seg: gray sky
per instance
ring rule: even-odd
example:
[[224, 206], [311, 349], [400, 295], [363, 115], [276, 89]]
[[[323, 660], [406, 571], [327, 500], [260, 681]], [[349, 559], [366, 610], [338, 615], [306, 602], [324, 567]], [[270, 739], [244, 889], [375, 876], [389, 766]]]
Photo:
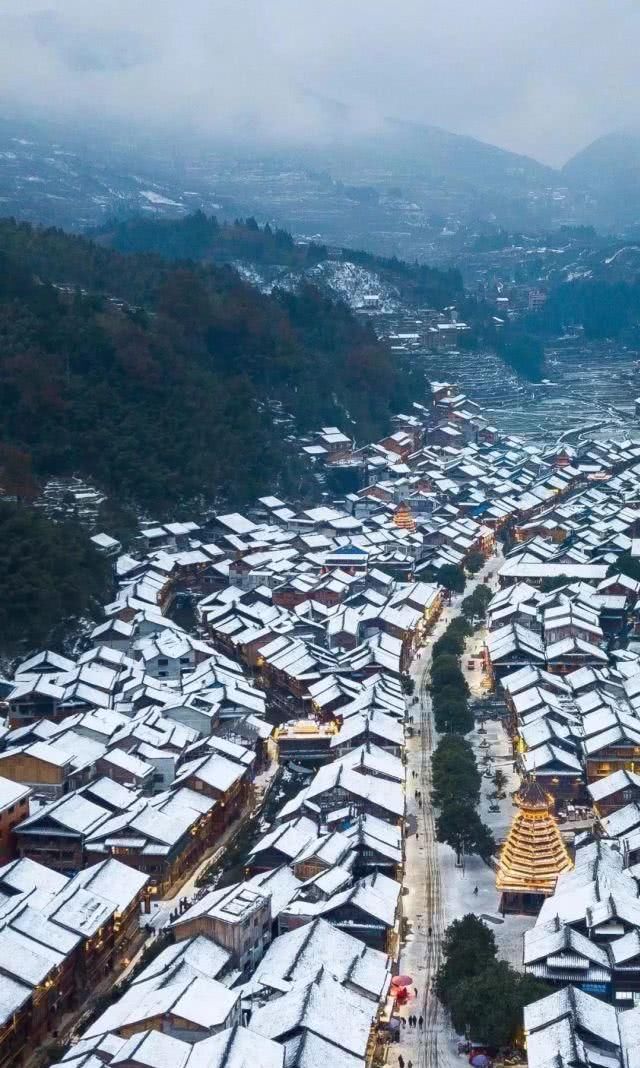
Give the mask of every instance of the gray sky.
[[245, 123], [257, 123], [266, 136], [316, 138], [326, 133], [324, 117], [306, 90], [352, 105], [355, 125], [370, 132], [381, 114], [430, 123], [475, 136], [557, 165], [595, 137], [619, 126], [638, 123], [640, 28], [640, 0], [108, 0], [4, 0], [0, 38], [0, 101], [49, 107], [62, 114], [193, 125], [198, 130], [229, 134]]

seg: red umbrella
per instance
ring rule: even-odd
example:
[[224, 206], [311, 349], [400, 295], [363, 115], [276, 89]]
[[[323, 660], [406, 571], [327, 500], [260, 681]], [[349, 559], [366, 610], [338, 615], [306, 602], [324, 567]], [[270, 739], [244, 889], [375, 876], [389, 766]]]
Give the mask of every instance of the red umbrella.
[[413, 981], [412, 977], [405, 975], [401, 975], [392, 977], [392, 985], [400, 987], [407, 987], [411, 985]]

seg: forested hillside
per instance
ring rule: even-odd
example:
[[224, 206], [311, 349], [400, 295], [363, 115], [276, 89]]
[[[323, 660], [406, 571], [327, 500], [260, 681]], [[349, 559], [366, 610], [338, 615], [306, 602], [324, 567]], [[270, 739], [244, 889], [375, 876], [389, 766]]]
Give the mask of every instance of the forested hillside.
[[58, 647], [70, 625], [82, 617], [99, 617], [99, 611], [110, 590], [111, 572], [109, 564], [92, 546], [85, 531], [69, 523], [53, 523], [38, 511], [7, 502], [0, 502], [0, 587], [2, 591], [0, 602], [0, 654], [9, 655], [46, 643]]
[[257, 264], [278, 264], [290, 267], [303, 267], [315, 264], [327, 254], [326, 247], [315, 243], [297, 244], [288, 232], [267, 225], [260, 227], [254, 219], [238, 219], [233, 222], [222, 222], [199, 211], [187, 216], [165, 219], [138, 215], [109, 223], [92, 234], [97, 243], [124, 252], [153, 252], [169, 259], [191, 260], [222, 264], [237, 260], [245, 260]]
[[[300, 483], [296, 454], [285, 440], [286, 434], [337, 422], [365, 441], [386, 431], [389, 414], [420, 394], [421, 384], [410, 380], [370, 330], [342, 305], [305, 286], [298, 294], [262, 295], [227, 267], [170, 263], [155, 254], [122, 254], [57, 230], [39, 230], [7, 220], [0, 222], [0, 480], [8, 491], [26, 497], [48, 475], [76, 472], [90, 477], [121, 498], [152, 508], [157, 515], [175, 514], [180, 504], [200, 499], [239, 502], [267, 490], [284, 492]], [[293, 426], [273, 422], [273, 411], [292, 415]]]
[[610, 282], [598, 279], [582, 279], [565, 283], [551, 290], [548, 300], [541, 311], [530, 319], [530, 326], [542, 333], [557, 333], [569, 326], [581, 325], [588, 339], [622, 338], [628, 343], [637, 345], [640, 341], [640, 275], [625, 281]]
[[[278, 266], [302, 271], [327, 259], [329, 253], [325, 246], [313, 243], [305, 244], [296, 243], [287, 231], [266, 226], [259, 227], [254, 219], [236, 220], [232, 223], [221, 222], [199, 211], [186, 217], [171, 219], [136, 217], [108, 224], [93, 235], [98, 243], [122, 252], [153, 252], [171, 259], [191, 259], [198, 262], [222, 264], [232, 261], [242, 261], [258, 267]], [[456, 270], [441, 271], [422, 264], [404, 262], [394, 257], [384, 258], [367, 252], [344, 248], [333, 252], [333, 256], [366, 268], [397, 290], [402, 299], [439, 308], [452, 304], [463, 295], [463, 286], [460, 272]]]

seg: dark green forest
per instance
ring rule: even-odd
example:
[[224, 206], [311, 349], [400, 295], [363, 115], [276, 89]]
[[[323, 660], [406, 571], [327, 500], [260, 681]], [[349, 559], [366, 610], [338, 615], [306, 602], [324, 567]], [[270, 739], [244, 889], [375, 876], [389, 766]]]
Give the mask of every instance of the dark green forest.
[[[0, 222], [0, 484], [17, 497], [28, 497], [47, 476], [75, 473], [91, 478], [121, 499], [150, 508], [160, 518], [196, 501], [238, 504], [266, 491], [287, 493], [299, 487], [302, 473], [296, 450], [286, 440], [286, 436], [336, 422], [365, 442], [386, 432], [390, 413], [422, 395], [423, 380], [405, 371], [365, 324], [355, 318], [346, 306], [331, 301], [309, 285], [297, 293], [260, 294], [228, 267], [169, 262], [156, 254], [122, 254], [78, 237], [4, 220]], [[274, 422], [274, 413], [291, 415], [289, 424]]]
[[0, 502], [0, 587], [2, 591], [0, 602], [0, 650], [11, 655], [47, 643], [59, 646], [67, 625], [84, 616], [98, 616], [100, 607], [108, 595], [110, 587], [110, 567], [90, 543], [84, 530], [70, 523], [53, 523], [39, 511], [8, 502]]
[[557, 334], [568, 326], [581, 325], [587, 338], [593, 340], [623, 338], [636, 345], [640, 339], [640, 278], [612, 283], [598, 280], [582, 279], [560, 285], [551, 290], [548, 300], [540, 312], [530, 318], [529, 327], [545, 334]]
[[108, 223], [92, 234], [98, 244], [126, 253], [150, 252], [171, 259], [223, 264], [236, 260], [245, 260], [258, 265], [280, 265], [298, 269], [311, 266], [327, 256], [327, 247], [315, 243], [297, 244], [288, 232], [267, 225], [260, 227], [254, 218], [223, 223], [199, 211], [185, 217], [172, 219], [147, 218], [141, 215]]
[[[257, 266], [280, 266], [302, 270], [327, 258], [329, 252], [325, 246], [313, 243], [299, 244], [285, 231], [266, 225], [261, 228], [253, 218], [226, 223], [198, 212], [178, 219], [150, 219], [140, 216], [108, 224], [94, 234], [98, 243], [122, 252], [153, 252], [170, 259], [187, 259], [207, 263], [227, 263], [234, 260], [246, 261]], [[458, 269], [440, 270], [422, 264], [405, 262], [394, 257], [386, 258], [363, 251], [343, 248], [334, 251], [333, 255], [375, 272], [384, 282], [395, 287], [404, 300], [440, 309], [460, 299], [463, 294], [462, 278]]]

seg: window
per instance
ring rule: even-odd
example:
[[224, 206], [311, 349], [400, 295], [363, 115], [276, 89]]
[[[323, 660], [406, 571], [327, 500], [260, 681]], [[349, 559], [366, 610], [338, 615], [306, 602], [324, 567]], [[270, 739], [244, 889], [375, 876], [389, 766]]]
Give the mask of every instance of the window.
[[158, 666], [167, 666], [168, 664], [168, 658], [164, 657], [158, 658]]
[[190, 658], [187, 656], [183, 657], [180, 657], [180, 664], [182, 665], [186, 665], [190, 664]]
[[165, 671], [159, 671], [158, 673], [158, 677], [161, 678], [166, 678], [168, 673]]

